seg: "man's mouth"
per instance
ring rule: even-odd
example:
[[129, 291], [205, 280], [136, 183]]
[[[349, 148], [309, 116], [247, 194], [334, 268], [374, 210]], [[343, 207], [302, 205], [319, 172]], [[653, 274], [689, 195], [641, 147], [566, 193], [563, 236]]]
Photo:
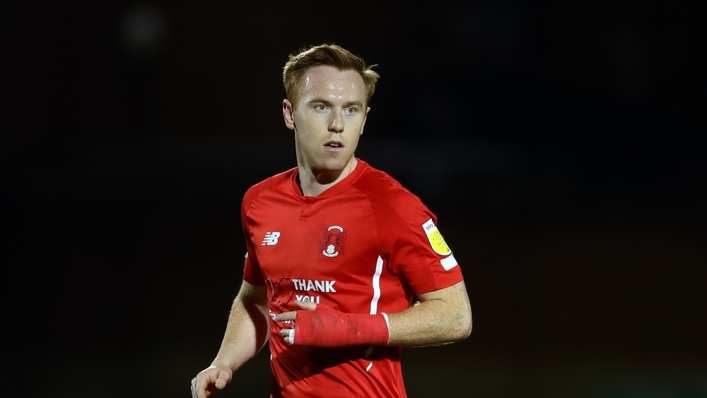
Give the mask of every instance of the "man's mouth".
[[338, 141], [330, 141], [326, 143], [325, 144], [326, 147], [335, 148], [342, 148], [344, 147], [343, 143], [342, 143]]

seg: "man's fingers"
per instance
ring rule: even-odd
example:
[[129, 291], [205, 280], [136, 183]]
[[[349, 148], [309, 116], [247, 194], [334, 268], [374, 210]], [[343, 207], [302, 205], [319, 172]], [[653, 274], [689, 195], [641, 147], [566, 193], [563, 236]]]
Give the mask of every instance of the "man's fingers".
[[295, 334], [295, 329], [291, 328], [293, 329], [282, 329], [279, 334], [283, 337], [285, 342], [289, 344], [294, 344]]
[[[297, 311], [291, 311], [278, 314], [273, 317], [273, 320], [277, 322], [288, 321], [296, 321]], [[312, 310], [316, 309], [317, 305], [315, 303], [296, 300], [294, 303], [295, 307], [304, 310]]]
[[220, 390], [224, 388], [230, 381], [232, 376], [231, 372], [225, 369], [214, 366], [210, 366], [199, 373], [191, 382], [191, 388], [192, 398], [207, 398], [214, 392], [214, 388]]
[[282, 314], [277, 314], [274, 318], [275, 322], [290, 321], [294, 321], [296, 318], [296, 311], [289, 311], [291, 312], [280, 313]]
[[203, 382], [199, 384], [199, 377], [197, 376], [192, 379], [191, 384], [191, 388], [192, 398], [206, 398], [206, 393], [205, 395], [204, 387], [207, 383]]
[[315, 303], [307, 301], [298, 301], [298, 300], [294, 302], [295, 306], [303, 310], [312, 310], [316, 309], [317, 305]]
[[[282, 322], [285, 324], [281, 326], [280, 335], [283, 337], [285, 342], [289, 344], [295, 344], [295, 335], [294, 322], [296, 321], [297, 311], [290, 311], [276, 315], [273, 319], [277, 322]], [[294, 303], [295, 307], [305, 311], [311, 311], [317, 309], [317, 304], [310, 302], [296, 300]]]
[[[204, 390], [203, 385], [206, 384], [202, 382], [200, 387], [200, 384], [197, 376], [197, 377], [193, 378], [191, 382], [191, 390], [192, 398], [206, 398], [206, 393]], [[200, 389], [201, 386], [201, 391]]]
[[225, 386], [229, 383], [230, 379], [230, 374], [227, 372], [222, 371], [218, 373], [218, 377], [215, 383], [216, 388], [221, 389], [225, 388]]

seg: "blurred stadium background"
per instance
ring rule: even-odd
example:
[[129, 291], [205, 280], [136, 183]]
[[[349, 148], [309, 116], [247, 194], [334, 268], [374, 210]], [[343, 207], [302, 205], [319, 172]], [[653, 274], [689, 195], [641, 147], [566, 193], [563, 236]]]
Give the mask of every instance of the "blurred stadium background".
[[[707, 397], [707, 254], [704, 206], [707, 202], [704, 151], [698, 140], [707, 130], [707, 38], [701, 26], [707, 13], [703, 4], [618, 2], [441, 1], [430, 4], [392, 2], [362, 3], [116, 2], [8, 9], [5, 93], [9, 99], [0, 149], [0, 194], [5, 268], [5, 327], [12, 384], [25, 397], [187, 397], [189, 380], [211, 361], [219, 345], [230, 304], [239, 287], [244, 246], [239, 217], [240, 197], [251, 184], [294, 165], [292, 137], [281, 120], [281, 68], [290, 52], [321, 42], [339, 43], [379, 65], [380, 81], [358, 155], [402, 181], [440, 217], [439, 227], [466, 274], [474, 315], [474, 331], [468, 340], [452, 346], [406, 350], [403, 364], [410, 397]], [[266, 397], [269, 380], [267, 353], [261, 353], [237, 373], [222, 397]]]

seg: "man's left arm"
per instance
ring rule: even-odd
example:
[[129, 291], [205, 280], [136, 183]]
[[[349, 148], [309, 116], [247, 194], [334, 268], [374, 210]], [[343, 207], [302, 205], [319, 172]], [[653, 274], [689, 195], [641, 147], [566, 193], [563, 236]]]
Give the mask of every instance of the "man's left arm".
[[309, 302], [294, 302], [298, 310], [279, 314], [273, 319], [277, 322], [285, 322], [280, 334], [290, 344], [330, 347], [353, 345], [375, 345], [414, 346], [418, 347], [449, 344], [466, 338], [470, 335], [472, 327], [472, 317], [468, 295], [463, 281], [449, 287], [418, 295], [420, 303], [397, 313], [368, 315], [369, 314], [349, 314], [338, 311], [324, 305], [319, 305]]
[[449, 287], [418, 295], [419, 303], [401, 312], [388, 314], [389, 334], [388, 346], [427, 346], [448, 344], [465, 339], [469, 336], [472, 330], [472, 315], [469, 297], [463, 280]]

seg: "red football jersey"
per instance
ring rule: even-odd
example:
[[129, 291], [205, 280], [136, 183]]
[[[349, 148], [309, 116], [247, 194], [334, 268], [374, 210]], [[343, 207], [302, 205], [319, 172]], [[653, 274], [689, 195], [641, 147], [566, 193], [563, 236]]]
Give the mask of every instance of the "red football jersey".
[[[247, 248], [243, 277], [249, 283], [266, 287], [271, 315], [293, 310], [294, 299], [324, 304], [347, 313], [396, 313], [411, 306], [415, 295], [448, 287], [463, 280], [461, 270], [436, 226], [437, 218], [418, 198], [390, 176], [359, 159], [354, 172], [316, 197], [303, 196], [297, 182], [297, 167], [281, 173], [251, 187], [244, 196], [241, 213]], [[273, 373], [271, 397], [406, 397], [400, 362], [401, 348], [380, 346], [321, 348], [288, 345], [279, 334], [280, 325], [270, 321], [271, 368]]]

